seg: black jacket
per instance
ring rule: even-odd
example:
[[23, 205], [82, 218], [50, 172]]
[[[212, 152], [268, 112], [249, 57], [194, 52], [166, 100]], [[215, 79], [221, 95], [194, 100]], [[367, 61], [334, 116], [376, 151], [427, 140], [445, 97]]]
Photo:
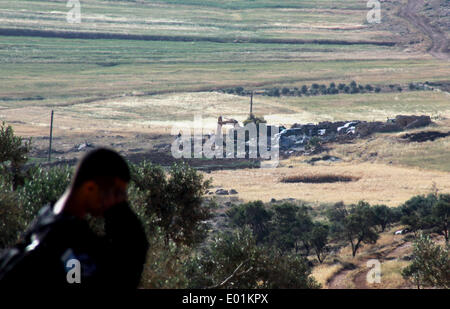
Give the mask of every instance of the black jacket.
[[[63, 214], [55, 215], [50, 207], [44, 207], [26, 234], [22, 249], [25, 253], [19, 254], [19, 259], [0, 281], [0, 287], [28, 287], [33, 288], [54, 287], [58, 288], [63, 287], [128, 288], [136, 288], [139, 283], [145, 261], [148, 244], [145, 233], [139, 220], [127, 204], [123, 203], [112, 207], [105, 214], [105, 236], [100, 237], [92, 231], [86, 221]], [[73, 260], [79, 261], [81, 283], [69, 283], [66, 277], [73, 275]]]

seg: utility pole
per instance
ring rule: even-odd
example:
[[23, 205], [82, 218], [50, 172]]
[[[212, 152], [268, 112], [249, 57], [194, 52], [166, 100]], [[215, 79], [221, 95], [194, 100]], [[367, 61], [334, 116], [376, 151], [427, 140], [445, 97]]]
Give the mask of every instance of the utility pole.
[[50, 131], [49, 143], [48, 160], [50, 163], [51, 157], [52, 146], [53, 126], [53, 122], [54, 112], [52, 109], [51, 114]]
[[250, 117], [252, 115], [252, 111], [253, 99], [253, 90], [251, 93], [251, 97], [250, 100], [251, 98], [250, 103]]

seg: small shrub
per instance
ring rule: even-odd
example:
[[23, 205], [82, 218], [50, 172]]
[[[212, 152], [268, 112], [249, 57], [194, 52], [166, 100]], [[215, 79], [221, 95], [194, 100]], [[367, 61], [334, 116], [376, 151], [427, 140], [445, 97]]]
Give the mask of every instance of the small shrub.
[[234, 92], [239, 95], [243, 94], [244, 88], [239, 86], [237, 87], [235, 87]]
[[285, 96], [289, 94], [290, 93], [290, 89], [285, 87], [283, 88], [282, 89], [282, 93], [281, 91], [282, 95], [284, 95]]
[[243, 121], [244, 126], [249, 123], [255, 123], [257, 126], [262, 123], [267, 123], [267, 121], [263, 118], [265, 117], [258, 117], [251, 113], [247, 119]]
[[353, 87], [350, 89], [350, 93], [352, 94], [359, 93], [360, 92], [359, 88], [355, 87]]
[[403, 269], [402, 272], [403, 277], [410, 280], [419, 288], [425, 286], [435, 287], [447, 289], [450, 288], [450, 258], [448, 249], [435, 244], [433, 242], [427, 235], [420, 234], [414, 243], [413, 258], [411, 265]]
[[24, 230], [26, 223], [23, 216], [23, 210], [21, 206], [18, 201], [17, 193], [2, 185], [0, 188], [0, 248], [4, 248], [9, 247], [15, 244], [19, 238], [20, 232]]
[[6, 126], [4, 122], [3, 122], [0, 128], [0, 180], [6, 184], [11, 185], [13, 190], [17, 189], [19, 185], [23, 182], [23, 177], [21, 169], [28, 159], [28, 154], [31, 148], [31, 140], [27, 141], [20, 137], [15, 135], [12, 126]]
[[28, 171], [28, 176], [25, 181], [24, 185], [20, 188], [18, 192], [20, 200], [24, 208], [26, 220], [31, 221], [37, 213], [40, 208], [47, 204], [52, 204], [56, 202], [65, 191], [70, 183], [73, 171], [71, 167], [66, 165], [64, 166], [48, 168], [39, 167], [35, 167]]

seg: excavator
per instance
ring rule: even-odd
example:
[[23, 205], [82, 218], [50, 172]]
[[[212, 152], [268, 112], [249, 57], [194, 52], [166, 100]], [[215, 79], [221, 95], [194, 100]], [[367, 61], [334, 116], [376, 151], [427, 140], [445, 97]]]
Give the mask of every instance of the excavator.
[[[222, 127], [224, 125], [232, 125], [234, 130], [239, 128], [241, 127], [238, 121], [234, 119], [230, 118], [227, 118], [220, 116], [218, 118], [216, 131], [209, 136], [211, 138], [215, 141], [215, 137], [220, 134], [221, 135], [223, 134]], [[230, 132], [226, 132], [227, 134]]]
[[216, 133], [217, 134], [220, 132], [222, 132], [222, 126], [228, 124], [229, 124], [233, 125], [233, 128], [236, 129], [241, 127], [238, 121], [234, 119], [230, 118], [225, 118], [221, 116], [219, 116], [218, 119]]

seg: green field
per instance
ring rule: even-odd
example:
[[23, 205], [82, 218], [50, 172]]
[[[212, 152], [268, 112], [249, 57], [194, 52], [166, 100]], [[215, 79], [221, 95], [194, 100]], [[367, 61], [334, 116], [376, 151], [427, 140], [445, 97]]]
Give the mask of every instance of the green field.
[[[428, 56], [403, 52], [403, 47], [377, 45], [369, 42], [395, 42], [395, 34], [366, 23], [365, 18], [368, 10], [363, 2], [354, 0], [338, 1], [206, 1], [81, 1], [81, 24], [71, 24], [66, 21], [67, 8], [64, 1], [2, 1], [0, 3], [0, 32], [8, 35], [0, 35], [0, 104], [5, 107], [35, 105], [54, 106], [101, 99], [116, 98], [125, 95], [148, 95], [171, 92], [204, 91], [237, 86], [256, 88], [285, 85], [355, 81], [375, 84], [420, 82], [448, 79], [449, 66]], [[81, 37], [95, 33], [125, 35], [120, 39], [66, 39], [59, 37], [62, 32], [78, 33]], [[39, 30], [53, 37], [31, 36], [25, 34], [14, 36], [14, 30]], [[157, 40], [148, 39], [138, 40], [126, 36], [143, 35], [157, 36]], [[272, 40], [293, 40], [291, 45]], [[204, 41], [205, 39], [224, 40], [224, 43]], [[312, 45], [310, 39], [320, 41]]]
[[326, 1], [276, 1], [272, 0], [258, 1], [141, 1], [103, 1], [93, 0], [81, 2], [82, 24], [68, 24], [65, 19], [68, 9], [65, 1], [8, 1], [2, 0], [0, 15], [3, 19], [2, 26], [23, 27], [38, 29], [56, 29], [136, 33], [156, 34], [160, 35], [165, 34], [173, 35], [178, 34], [189, 36], [195, 35], [229, 37], [245, 36], [250, 37], [284, 37], [299, 38], [298, 34], [302, 33], [300, 38], [312, 37], [317, 38], [317, 32], [321, 33], [321, 37], [328, 38], [327, 32], [333, 32], [342, 36], [353, 37], [352, 32], [336, 29], [337, 25], [343, 27], [363, 25], [367, 10], [364, 3], [356, 0]]
[[[13, 101], [14, 106], [32, 104], [56, 105], [71, 102], [78, 102], [84, 98], [106, 98], [116, 95], [129, 94], [135, 91], [150, 94], [166, 92], [209, 90], [237, 86], [256, 87], [299, 83], [310, 84], [314, 82], [349, 82], [353, 80], [363, 83], [383, 84], [388, 83], [408, 83], [412, 81], [441, 80], [448, 77], [440, 62], [433, 59], [378, 59], [377, 55], [380, 51], [396, 53], [395, 47], [376, 47], [368, 45], [349, 46], [345, 45], [321, 45], [243, 44], [200, 42], [185, 43], [181, 42], [132, 41], [116, 40], [73, 40], [54, 38], [10, 37], [0, 37], [0, 101], [7, 106]], [[353, 59], [343, 60], [338, 57], [359, 53], [370, 55], [364, 59]], [[39, 96], [39, 100], [32, 100]]]

